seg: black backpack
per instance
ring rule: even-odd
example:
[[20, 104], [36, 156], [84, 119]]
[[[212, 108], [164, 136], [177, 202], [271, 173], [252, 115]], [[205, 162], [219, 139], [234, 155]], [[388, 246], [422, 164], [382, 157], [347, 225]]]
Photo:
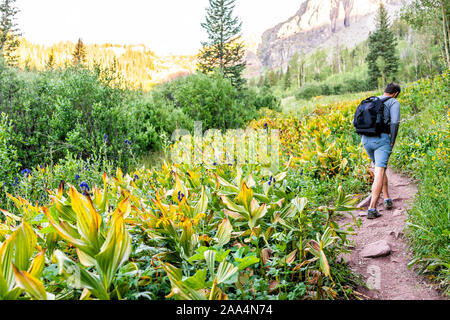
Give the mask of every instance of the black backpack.
[[378, 136], [382, 133], [389, 133], [390, 129], [389, 123], [384, 118], [384, 111], [385, 107], [384, 103], [388, 101], [392, 97], [381, 98], [372, 96], [366, 99], [361, 102], [356, 111], [354, 117], [353, 124], [355, 128], [357, 133], [361, 135], [372, 136]]

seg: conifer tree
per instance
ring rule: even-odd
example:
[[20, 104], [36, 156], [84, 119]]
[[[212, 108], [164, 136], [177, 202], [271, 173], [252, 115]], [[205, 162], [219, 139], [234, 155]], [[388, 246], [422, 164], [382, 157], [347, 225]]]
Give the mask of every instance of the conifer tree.
[[4, 0], [0, 2], [0, 51], [3, 55], [6, 62], [10, 65], [17, 65], [18, 61], [18, 56], [16, 50], [20, 44], [19, 37], [22, 35], [15, 20], [16, 20], [16, 15], [20, 12], [15, 6], [16, 0]]
[[288, 66], [285, 74], [284, 75], [284, 79], [283, 83], [284, 89], [289, 89], [291, 86], [292, 85], [291, 78], [290, 66]]
[[207, 74], [211, 73], [216, 69], [223, 73], [224, 77], [229, 78], [234, 86], [240, 88], [245, 83], [242, 74], [246, 66], [244, 59], [245, 50], [243, 41], [241, 41], [241, 35], [242, 23], [238, 18], [233, 16], [233, 12], [236, 0], [209, 0], [209, 7], [207, 8], [206, 21], [200, 25], [207, 31], [209, 40], [206, 42], [202, 42], [202, 49], [199, 54], [199, 60], [197, 66], [199, 71]]
[[48, 69], [54, 69], [55, 65], [55, 61], [54, 50], [52, 49], [51, 51], [48, 59], [46, 65]]
[[366, 58], [369, 70], [369, 79], [371, 86], [376, 87], [383, 84], [379, 83], [379, 81], [388, 82], [395, 81], [397, 70], [398, 72], [399, 58], [396, 52], [397, 40], [394, 34], [390, 29], [389, 17], [387, 11], [381, 3], [376, 17], [376, 31], [370, 35], [368, 40], [369, 52]]
[[86, 52], [86, 48], [81, 38], [80, 38], [75, 46], [75, 48], [73, 54], [73, 63], [76, 65], [81, 65], [85, 64], [87, 60], [86, 59], [87, 54]]

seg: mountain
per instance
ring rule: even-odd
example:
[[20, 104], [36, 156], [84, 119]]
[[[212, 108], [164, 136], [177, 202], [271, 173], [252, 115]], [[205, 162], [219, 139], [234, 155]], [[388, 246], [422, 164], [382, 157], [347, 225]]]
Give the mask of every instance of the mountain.
[[287, 20], [264, 32], [257, 52], [257, 56], [262, 66], [271, 69], [277, 67], [285, 67], [296, 52], [308, 54], [318, 48], [329, 48], [334, 47], [338, 44], [350, 48], [367, 39], [369, 32], [375, 29], [374, 19], [380, 2], [384, 4], [392, 19], [399, 11], [405, 0], [304, 0], [296, 14]]

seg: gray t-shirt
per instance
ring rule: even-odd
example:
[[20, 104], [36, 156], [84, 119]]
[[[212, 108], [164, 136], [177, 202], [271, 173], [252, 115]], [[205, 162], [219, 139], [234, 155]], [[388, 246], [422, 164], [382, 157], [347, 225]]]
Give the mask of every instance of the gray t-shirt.
[[[394, 98], [392, 98], [385, 102], [384, 117], [385, 121], [390, 122], [388, 121], [389, 119], [391, 124], [398, 124], [400, 121], [400, 104], [398, 100]], [[383, 95], [378, 97], [382, 99], [388, 97]]]

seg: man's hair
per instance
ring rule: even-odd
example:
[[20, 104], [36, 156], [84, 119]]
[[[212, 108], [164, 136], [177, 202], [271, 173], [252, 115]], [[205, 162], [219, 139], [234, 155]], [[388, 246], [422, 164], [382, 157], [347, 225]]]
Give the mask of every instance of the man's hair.
[[401, 88], [399, 84], [392, 82], [387, 85], [385, 90], [383, 91], [386, 93], [390, 94], [394, 94], [398, 92], [399, 93], [401, 92]]

